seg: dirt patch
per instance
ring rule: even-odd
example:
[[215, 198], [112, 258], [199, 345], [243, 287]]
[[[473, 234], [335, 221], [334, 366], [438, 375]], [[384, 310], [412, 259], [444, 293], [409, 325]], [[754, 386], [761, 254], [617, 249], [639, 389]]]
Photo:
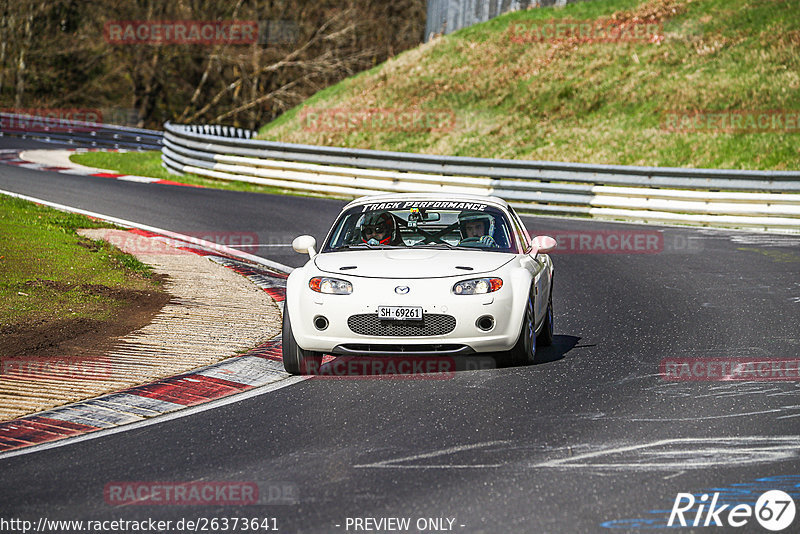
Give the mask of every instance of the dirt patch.
[[[163, 291], [149, 291], [114, 288], [96, 284], [87, 284], [79, 286], [84, 292], [113, 299], [120, 304], [112, 318], [106, 321], [101, 321], [83, 318], [52, 320], [43, 319], [33, 324], [0, 326], [0, 355], [7, 357], [25, 356], [48, 357], [80, 356], [85, 354], [103, 352], [111, 348], [119, 338], [148, 324], [170, 299], [171, 295]], [[49, 280], [37, 279], [26, 284], [32, 287], [44, 287], [59, 292], [74, 291], [77, 287]]]

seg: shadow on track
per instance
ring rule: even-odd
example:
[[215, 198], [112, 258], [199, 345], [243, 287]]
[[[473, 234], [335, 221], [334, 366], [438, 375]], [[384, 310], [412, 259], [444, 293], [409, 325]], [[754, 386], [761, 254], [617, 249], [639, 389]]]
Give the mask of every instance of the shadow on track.
[[536, 365], [550, 363], [563, 359], [567, 353], [577, 345], [581, 338], [569, 335], [554, 335], [552, 346], [544, 347], [537, 347], [537, 361]]
[[[568, 335], [554, 335], [552, 345], [544, 347], [542, 346], [537, 346], [536, 363], [530, 367], [535, 368], [540, 365], [545, 365], [555, 362], [564, 358], [567, 353], [577, 346], [581, 338], [576, 336]], [[491, 358], [496, 364], [496, 368], [512, 368], [517, 366], [510, 363], [508, 355], [504, 353], [489, 353], [480, 355], [483, 358]]]

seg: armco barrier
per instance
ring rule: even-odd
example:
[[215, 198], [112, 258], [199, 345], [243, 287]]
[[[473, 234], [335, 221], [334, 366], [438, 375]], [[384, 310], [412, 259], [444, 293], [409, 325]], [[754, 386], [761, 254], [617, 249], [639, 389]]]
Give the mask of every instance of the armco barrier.
[[[84, 147], [90, 147], [141, 150], [160, 150], [162, 146], [162, 141], [163, 132], [152, 130], [62, 119], [55, 120], [51, 126], [47, 125], [47, 120], [39, 117], [22, 114], [0, 112], [0, 135], [34, 139], [40, 141], [74, 145]], [[36, 128], [30, 128], [29, 123], [36, 123]]]
[[163, 165], [173, 173], [188, 172], [219, 179], [242, 181], [300, 191], [324, 193], [344, 197], [353, 197], [381, 192], [435, 192], [495, 195], [505, 199], [521, 211], [551, 214], [574, 214], [621, 220], [767, 229], [800, 233], [800, 171], [754, 171], [642, 167], [456, 157], [293, 144], [255, 140], [252, 133], [221, 127], [174, 125], [166, 122], [162, 152]]

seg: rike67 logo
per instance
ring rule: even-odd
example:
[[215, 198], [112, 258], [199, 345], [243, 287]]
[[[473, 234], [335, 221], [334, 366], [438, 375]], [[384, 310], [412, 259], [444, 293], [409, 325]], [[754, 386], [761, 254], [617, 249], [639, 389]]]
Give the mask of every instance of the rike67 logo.
[[780, 490], [770, 490], [760, 495], [754, 506], [747, 504], [730, 504], [718, 505], [720, 493], [703, 494], [697, 499], [695, 495], [688, 493], [678, 493], [674, 502], [668, 522], [668, 527], [705, 527], [714, 526], [741, 527], [747, 525], [753, 518], [764, 528], [771, 531], [782, 531], [791, 525], [795, 517], [796, 510], [794, 501], [790, 495]]

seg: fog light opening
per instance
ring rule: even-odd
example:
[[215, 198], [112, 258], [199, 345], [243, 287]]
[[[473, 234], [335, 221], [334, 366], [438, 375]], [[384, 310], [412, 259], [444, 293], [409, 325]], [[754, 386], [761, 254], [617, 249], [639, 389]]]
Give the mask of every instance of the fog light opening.
[[490, 315], [486, 315], [481, 317], [476, 321], [476, 325], [480, 330], [485, 331], [489, 331], [493, 329], [495, 323], [494, 318]]
[[313, 323], [316, 329], [321, 331], [326, 329], [328, 327], [329, 323], [326, 317], [322, 316], [316, 316], [313, 321]]

